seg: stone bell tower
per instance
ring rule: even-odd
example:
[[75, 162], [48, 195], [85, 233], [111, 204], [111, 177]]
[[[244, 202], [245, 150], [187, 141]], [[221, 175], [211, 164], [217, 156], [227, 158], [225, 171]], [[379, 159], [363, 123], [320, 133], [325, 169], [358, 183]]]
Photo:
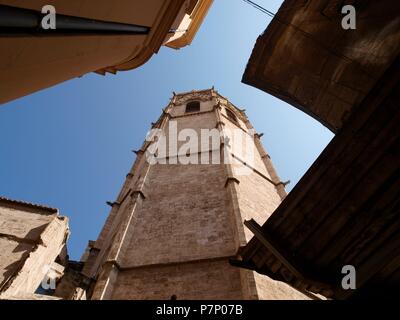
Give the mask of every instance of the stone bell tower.
[[98, 238], [89, 249], [83, 273], [94, 281], [87, 295], [92, 299], [199, 299], [305, 299], [304, 295], [287, 285], [251, 271], [231, 266], [228, 260], [253, 236], [244, 226], [243, 221], [253, 218], [261, 224], [270, 216], [286, 194], [283, 186], [276, 174], [268, 155], [263, 148], [258, 134], [253, 134], [253, 129], [244, 112], [236, 107], [213, 89], [175, 94], [156, 123], [152, 124], [153, 129], [137, 154], [136, 160], [115, 202], [107, 220]]

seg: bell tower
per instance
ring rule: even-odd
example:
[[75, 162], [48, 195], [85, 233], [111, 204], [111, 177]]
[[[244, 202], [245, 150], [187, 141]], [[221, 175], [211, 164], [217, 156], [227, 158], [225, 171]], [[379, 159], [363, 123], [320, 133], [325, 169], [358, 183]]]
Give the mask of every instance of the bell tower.
[[260, 140], [261, 135], [255, 133], [243, 110], [239, 109], [213, 89], [175, 94], [158, 119], [140, 149], [135, 152], [137, 157], [112, 208], [108, 218], [97, 240], [90, 248], [83, 273], [94, 281], [88, 296], [92, 299], [259, 299], [307, 299], [303, 294], [287, 285], [251, 271], [231, 266], [228, 260], [252, 238], [251, 232], [245, 228], [243, 221], [253, 219], [262, 224], [272, 213], [286, 195], [285, 191]]

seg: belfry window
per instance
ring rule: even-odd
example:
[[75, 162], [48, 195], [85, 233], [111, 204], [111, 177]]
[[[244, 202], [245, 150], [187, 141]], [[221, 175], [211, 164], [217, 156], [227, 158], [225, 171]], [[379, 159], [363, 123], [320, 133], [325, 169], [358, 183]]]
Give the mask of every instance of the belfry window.
[[237, 118], [234, 114], [233, 112], [228, 109], [225, 109], [227, 117], [232, 121], [235, 123], [238, 123]]
[[186, 110], [185, 111], [186, 113], [199, 112], [200, 110], [200, 102], [198, 101], [191, 101], [193, 102], [189, 102], [186, 106]]

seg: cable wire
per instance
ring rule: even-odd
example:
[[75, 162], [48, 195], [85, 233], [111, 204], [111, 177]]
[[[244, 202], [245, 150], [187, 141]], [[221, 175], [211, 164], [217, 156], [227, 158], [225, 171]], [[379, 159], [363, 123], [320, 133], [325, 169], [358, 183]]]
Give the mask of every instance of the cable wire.
[[249, 4], [260, 11], [264, 13], [273, 18], [275, 15], [274, 13], [268, 10], [261, 6], [250, 0], [242, 0], [245, 2]]

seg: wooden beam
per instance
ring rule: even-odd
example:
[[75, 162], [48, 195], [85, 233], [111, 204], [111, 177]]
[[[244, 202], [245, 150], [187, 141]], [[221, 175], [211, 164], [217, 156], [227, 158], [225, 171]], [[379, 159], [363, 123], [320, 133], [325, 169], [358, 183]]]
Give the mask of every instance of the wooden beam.
[[244, 221], [245, 226], [255, 235], [255, 236], [273, 255], [290, 271], [297, 277], [301, 279], [304, 279], [304, 277], [300, 271], [290, 262], [285, 258], [283, 254], [278, 250], [266, 236], [262, 229], [254, 219]]

